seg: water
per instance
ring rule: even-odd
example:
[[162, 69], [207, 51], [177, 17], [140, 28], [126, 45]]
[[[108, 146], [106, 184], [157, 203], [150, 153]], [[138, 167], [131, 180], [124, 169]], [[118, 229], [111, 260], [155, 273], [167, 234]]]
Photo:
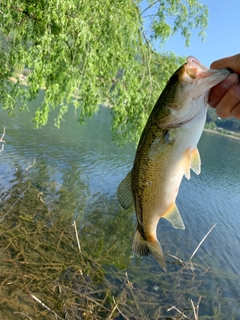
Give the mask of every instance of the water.
[[[192, 253], [204, 236], [216, 222], [216, 226], [203, 243], [194, 257], [195, 271], [191, 270], [191, 266], [178, 266], [174, 258], [167, 257], [167, 273], [162, 273], [155, 260], [151, 257], [136, 258], [131, 251], [131, 246], [136, 224], [134, 211], [122, 212], [116, 205], [116, 188], [131, 168], [135, 152], [133, 143], [121, 148], [112, 143], [110, 130], [111, 122], [110, 110], [101, 108], [99, 113], [83, 125], [78, 124], [76, 114], [72, 107], [60, 129], [53, 127], [53, 115], [48, 125], [39, 130], [34, 129], [30, 120], [33, 114], [16, 112], [16, 116], [11, 118], [1, 110], [0, 130], [5, 125], [6, 130], [4, 151], [0, 155], [1, 160], [0, 177], [1, 203], [7, 201], [11, 195], [11, 190], [29, 180], [49, 210], [54, 211], [57, 207], [61, 215], [72, 214], [72, 219], [77, 219], [81, 240], [87, 252], [95, 257], [107, 268], [123, 271], [127, 282], [133, 283], [134, 290], [145, 290], [159, 301], [159, 305], [145, 306], [144, 310], [150, 314], [153, 308], [160, 310], [159, 315], [155, 312], [151, 319], [165, 319], [172, 316], [182, 316], [176, 309], [167, 310], [174, 306], [180, 310], [191, 309], [190, 298], [196, 305], [200, 296], [199, 319], [239, 319], [240, 296], [239, 292], [240, 280], [239, 243], [240, 209], [240, 141], [204, 132], [199, 145], [202, 162], [202, 172], [198, 177], [193, 173], [190, 181], [183, 180], [178, 197], [177, 203], [186, 227], [185, 231], [173, 229], [169, 223], [162, 219], [158, 226], [158, 237], [165, 253], [176, 256], [182, 261], [187, 262]], [[144, 317], [140, 312], [140, 316], [132, 315], [132, 319], [140, 319]], [[26, 171], [35, 158], [37, 163]], [[34, 109], [36, 102], [32, 102], [29, 109]], [[27, 196], [22, 196], [21, 201], [28, 201]], [[124, 319], [123, 314], [115, 319]], [[19, 195], [25, 190], [20, 188]], [[115, 281], [109, 275], [109, 281]], [[148, 293], [143, 299], [148, 300]], [[34, 206], [33, 211], [38, 209]], [[111, 254], [107, 257], [106, 252]], [[189, 318], [194, 319], [193, 315]]]

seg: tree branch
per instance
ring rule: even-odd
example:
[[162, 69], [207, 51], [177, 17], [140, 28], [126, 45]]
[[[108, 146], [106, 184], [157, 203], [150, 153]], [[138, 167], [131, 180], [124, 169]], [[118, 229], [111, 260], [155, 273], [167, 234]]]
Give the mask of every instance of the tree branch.
[[152, 7], [158, 2], [160, 1], [158, 0], [154, 2], [142, 11], [140, 14], [142, 17], [142, 14]]

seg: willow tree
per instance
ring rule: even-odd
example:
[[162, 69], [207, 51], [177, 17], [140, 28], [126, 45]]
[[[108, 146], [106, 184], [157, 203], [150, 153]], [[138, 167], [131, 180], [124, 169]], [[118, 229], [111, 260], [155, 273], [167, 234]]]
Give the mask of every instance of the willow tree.
[[[113, 117], [113, 137], [119, 136], [126, 141], [136, 140], [156, 99], [173, 70], [181, 64], [183, 60], [172, 53], [159, 54], [152, 49], [152, 43], [160, 45], [175, 33], [180, 32], [188, 45], [192, 29], [197, 28], [201, 37], [207, 24], [208, 9], [197, 0], [164, 0], [160, 1], [108, 0], [38, 0], [1, 0], [0, 5], [0, 94], [1, 102], [4, 108], [13, 111], [18, 102], [22, 109], [27, 109], [27, 102], [37, 96], [40, 89], [45, 89], [44, 100], [35, 113], [34, 120], [36, 126], [41, 126], [47, 123], [50, 112], [54, 109], [58, 109], [58, 116], [54, 122], [58, 126], [71, 104], [76, 108], [81, 108], [80, 121], [96, 112], [101, 103], [112, 107]], [[27, 86], [23, 86], [18, 76], [28, 69]], [[150, 33], [145, 30], [146, 18], [150, 29]]]

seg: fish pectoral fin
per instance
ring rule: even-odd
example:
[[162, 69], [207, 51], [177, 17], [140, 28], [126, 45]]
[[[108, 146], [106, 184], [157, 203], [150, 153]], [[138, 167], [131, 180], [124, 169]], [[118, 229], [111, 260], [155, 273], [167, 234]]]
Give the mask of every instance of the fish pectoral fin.
[[163, 253], [163, 251], [160, 244], [157, 239], [153, 242], [147, 241], [143, 238], [138, 230], [137, 230], [134, 237], [133, 246], [132, 248], [134, 253], [135, 253], [140, 256], [146, 256], [150, 254], [154, 257], [160, 266], [165, 272], [166, 270], [166, 265]]
[[175, 140], [172, 136], [171, 132], [170, 130], [166, 130], [163, 135], [155, 139], [151, 145], [148, 155], [149, 159], [153, 161], [158, 161], [158, 160], [165, 151], [168, 146], [173, 144]]
[[170, 209], [161, 217], [164, 218], [170, 222], [174, 228], [179, 229], [185, 230], [185, 226], [181, 216], [177, 207], [175, 203], [170, 207]]
[[148, 153], [148, 155], [149, 159], [153, 161], [157, 161], [159, 158], [161, 154], [164, 150], [165, 149], [165, 145], [162, 140], [160, 136], [159, 138], [155, 139], [152, 144]]
[[134, 203], [132, 192], [131, 183], [131, 170], [127, 175], [121, 182], [118, 187], [117, 192], [117, 197], [119, 204], [121, 207], [121, 208], [125, 210], [131, 207]]
[[191, 153], [191, 168], [196, 174], [200, 174], [201, 170], [201, 160], [199, 152], [197, 148], [195, 148]]

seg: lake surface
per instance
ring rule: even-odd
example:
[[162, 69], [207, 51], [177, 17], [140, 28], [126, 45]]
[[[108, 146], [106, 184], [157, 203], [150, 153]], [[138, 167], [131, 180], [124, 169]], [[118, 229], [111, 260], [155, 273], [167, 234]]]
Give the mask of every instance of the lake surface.
[[[111, 117], [109, 109], [101, 108], [99, 113], [83, 125], [78, 124], [76, 115], [72, 107], [59, 130], [53, 126], [53, 116], [49, 121], [48, 125], [38, 130], [33, 128], [31, 112], [16, 112], [16, 116], [10, 118], [5, 111], [1, 111], [0, 124], [0, 134], [6, 126], [4, 151], [0, 153], [0, 184], [2, 209], [0, 218], [2, 226], [8, 228], [7, 216], [12, 214], [11, 220], [24, 221], [32, 215], [36, 215], [42, 201], [49, 212], [59, 212], [56, 218], [70, 215], [72, 220], [76, 220], [81, 245], [90, 257], [94, 256], [105, 271], [105, 276], [108, 282], [120, 289], [124, 285], [128, 286], [129, 294], [128, 306], [121, 307], [120, 296], [117, 288], [114, 296], [120, 300], [108, 319], [175, 319], [183, 314], [189, 319], [194, 319], [193, 306], [198, 306], [199, 319], [240, 319], [240, 232], [240, 141], [204, 132], [199, 144], [202, 163], [202, 172], [198, 177], [192, 172], [190, 181], [183, 180], [177, 200], [177, 204], [185, 224], [186, 230], [175, 230], [163, 218], [158, 225], [158, 237], [166, 254], [167, 272], [162, 272], [157, 263], [152, 257], [137, 257], [132, 254], [131, 247], [136, 225], [135, 213], [132, 209], [127, 212], [119, 210], [116, 199], [116, 190], [120, 182], [132, 167], [136, 147], [131, 143], [121, 148], [111, 142]], [[215, 223], [215, 227], [202, 244], [192, 260], [192, 265], [188, 260], [202, 239]], [[13, 210], [19, 203], [27, 208], [31, 208], [30, 212], [23, 214]], [[6, 303], [7, 297], [0, 300], [0, 309], [10, 313], [10, 307]], [[82, 316], [83, 319], [106, 319], [106, 316], [92, 312], [91, 316]], [[131, 316], [125, 316], [130, 307], [137, 300], [139, 305]], [[33, 201], [28, 192], [33, 189], [38, 191], [38, 199]], [[9, 254], [0, 246], [0, 258], [7, 260], [2, 254]], [[18, 299], [17, 312], [23, 314], [21, 304]], [[121, 274], [120, 280], [114, 278], [113, 270]], [[45, 319], [55, 319], [50, 311]], [[38, 297], [41, 296], [41, 285], [38, 284]], [[29, 107], [34, 110], [36, 102], [32, 102]], [[20, 247], [23, 240], [19, 237], [17, 242]], [[12, 190], [17, 190], [11, 202]], [[31, 315], [31, 305], [25, 314]], [[3, 206], [9, 201], [8, 210]], [[2, 274], [1, 287], [5, 283]], [[35, 165], [28, 169], [35, 159]], [[176, 256], [178, 260], [168, 255]]]

